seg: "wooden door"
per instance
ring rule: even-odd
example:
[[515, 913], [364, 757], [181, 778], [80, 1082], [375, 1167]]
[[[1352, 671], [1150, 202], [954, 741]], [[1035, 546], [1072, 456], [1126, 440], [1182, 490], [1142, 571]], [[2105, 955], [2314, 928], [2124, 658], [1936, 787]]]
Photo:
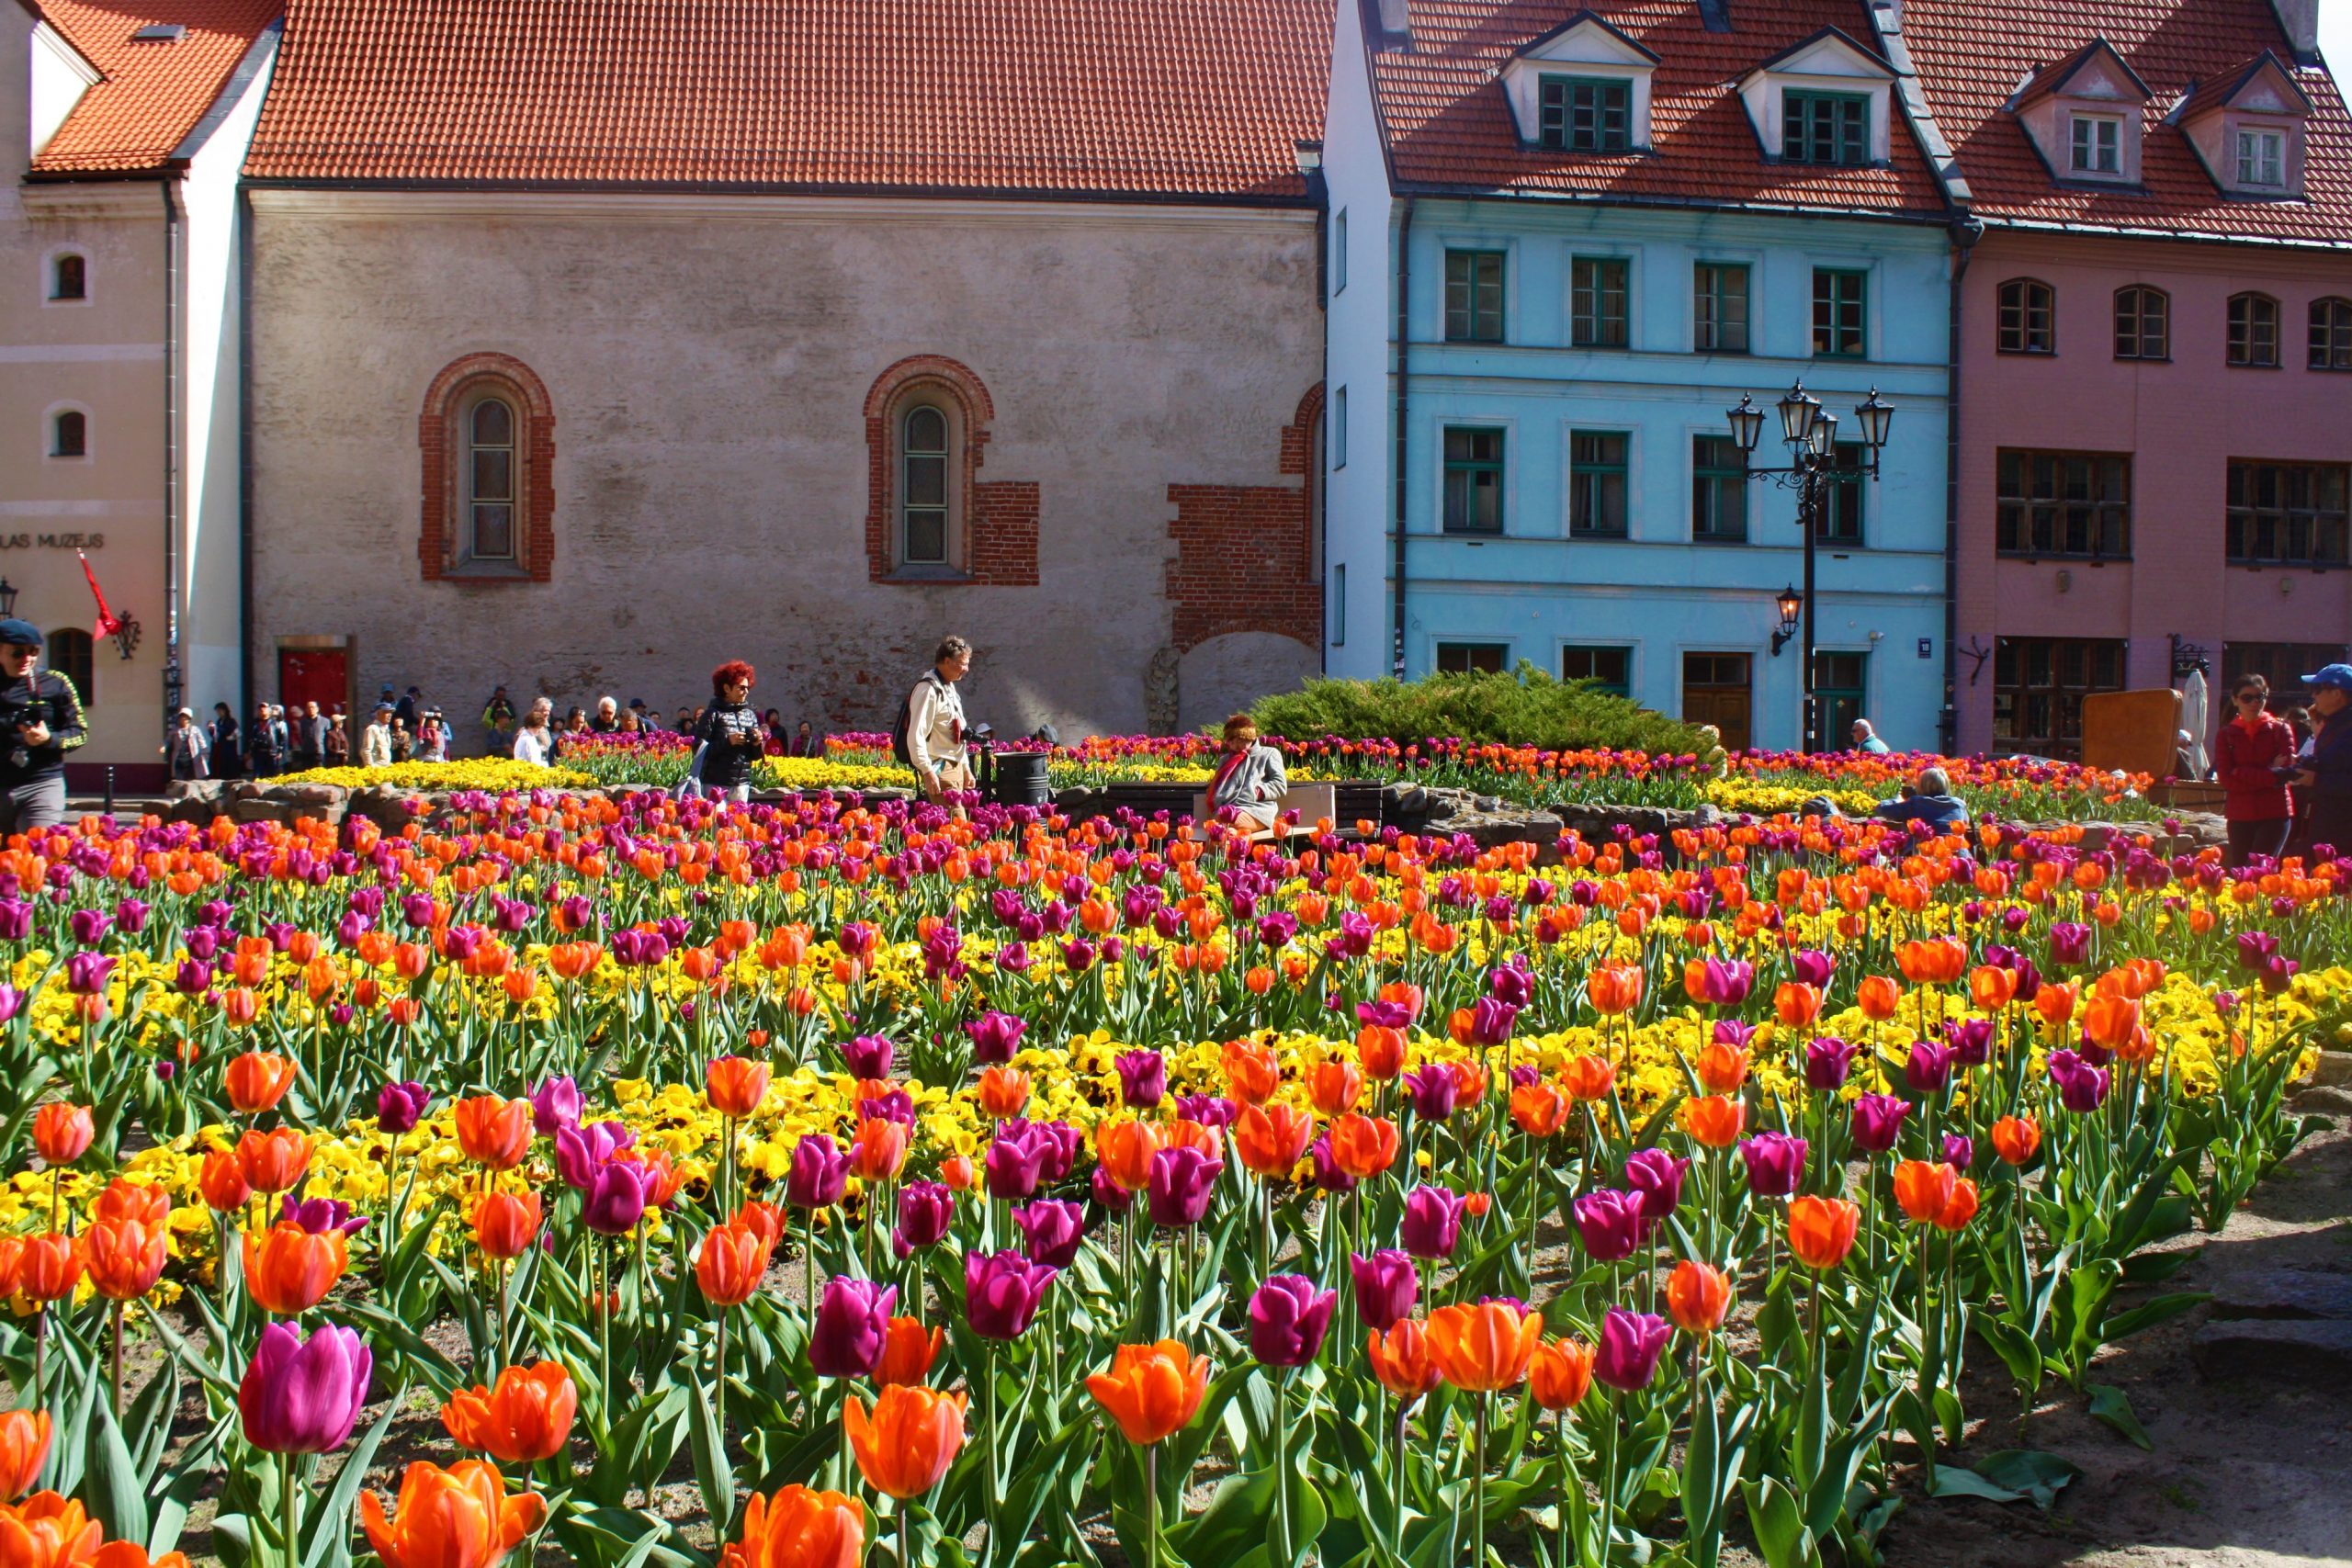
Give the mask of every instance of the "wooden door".
[[341, 649], [280, 649], [279, 653], [279, 694], [290, 716], [302, 704], [317, 701], [323, 715], [345, 708], [350, 701], [348, 650]]
[[1744, 653], [1686, 652], [1683, 660], [1682, 720], [1692, 725], [1712, 725], [1720, 732], [1722, 744], [1730, 750], [1747, 750], [1750, 743], [1751, 705], [1751, 657]]

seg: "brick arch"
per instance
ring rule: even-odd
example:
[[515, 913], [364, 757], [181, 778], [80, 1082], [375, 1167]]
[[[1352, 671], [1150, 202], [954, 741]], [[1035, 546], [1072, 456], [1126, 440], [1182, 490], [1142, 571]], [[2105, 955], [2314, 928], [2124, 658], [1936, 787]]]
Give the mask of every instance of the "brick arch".
[[1035, 586], [1037, 582], [1040, 491], [1035, 481], [980, 481], [978, 478], [995, 414], [992, 399], [982, 378], [968, 366], [943, 355], [914, 355], [899, 359], [881, 372], [871, 386], [862, 406], [868, 453], [869, 502], [865, 536], [871, 581], [893, 581], [889, 533], [897, 479], [895, 417], [910, 392], [935, 389], [957, 407], [960, 427], [958, 484], [966, 511], [963, 570], [968, 581], [978, 585]]
[[1170, 484], [1167, 493], [1177, 513], [1168, 526], [1178, 554], [1168, 569], [1168, 594], [1172, 609], [1171, 643], [1181, 654], [1230, 633], [1258, 631], [1284, 636], [1319, 651], [1323, 634], [1322, 582], [1311, 566], [1317, 456], [1312, 437], [1324, 403], [1325, 385], [1318, 381], [1302, 396], [1292, 421], [1279, 431], [1276, 472], [1306, 481], [1263, 486]]
[[[422, 474], [420, 564], [424, 580], [494, 582], [549, 581], [554, 552], [554, 408], [545, 382], [523, 361], [500, 352], [477, 352], [456, 358], [434, 377], [424, 400], [419, 426]], [[519, 576], [475, 574], [458, 569], [455, 560], [456, 457], [460, 445], [456, 428], [457, 411], [466, 394], [484, 383], [495, 383], [514, 394], [522, 406], [517, 455], [516, 493], [523, 511], [518, 546]]]

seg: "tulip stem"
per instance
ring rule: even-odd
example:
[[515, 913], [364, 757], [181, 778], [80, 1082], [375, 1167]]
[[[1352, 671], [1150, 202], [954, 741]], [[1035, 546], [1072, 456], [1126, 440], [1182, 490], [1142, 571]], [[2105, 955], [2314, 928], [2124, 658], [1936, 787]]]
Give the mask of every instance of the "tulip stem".
[[1487, 1438], [1491, 1393], [1483, 1390], [1478, 1394], [1474, 1424], [1474, 1439], [1470, 1455], [1472, 1469], [1472, 1517], [1474, 1539], [1473, 1568], [1487, 1568], [1486, 1527], [1485, 1507]]
[[1145, 1446], [1147, 1549], [1146, 1568], [1159, 1568], [1160, 1553], [1159, 1545], [1158, 1477], [1158, 1443]]
[[1275, 1568], [1290, 1568], [1295, 1560], [1292, 1541], [1290, 1486], [1290, 1461], [1287, 1426], [1287, 1371], [1278, 1367], [1274, 1371], [1274, 1435], [1276, 1509]]
[[282, 1521], [287, 1568], [299, 1568], [300, 1558], [299, 1529], [299, 1495], [294, 1484], [292, 1453], [281, 1452], [278, 1456], [278, 1474], [281, 1495]]
[[897, 1514], [899, 1568], [912, 1568], [913, 1561], [910, 1551], [910, 1501], [902, 1499], [898, 1502]]
[[721, 1454], [725, 1452], [726, 1437], [727, 1352], [727, 1317], [729, 1309], [722, 1307], [716, 1317], [715, 1353], [716, 1365], [714, 1383], [715, 1425]]
[[1604, 1452], [1600, 1481], [1600, 1506], [1595, 1563], [1604, 1568], [1609, 1561], [1616, 1498], [1618, 1438], [1622, 1414], [1622, 1395], [1604, 1395], [1608, 1416], [1604, 1426]]
[[125, 1306], [119, 1299], [112, 1305], [112, 1341], [110, 1361], [113, 1407], [119, 1423], [124, 1414], [123, 1386], [123, 1349]]

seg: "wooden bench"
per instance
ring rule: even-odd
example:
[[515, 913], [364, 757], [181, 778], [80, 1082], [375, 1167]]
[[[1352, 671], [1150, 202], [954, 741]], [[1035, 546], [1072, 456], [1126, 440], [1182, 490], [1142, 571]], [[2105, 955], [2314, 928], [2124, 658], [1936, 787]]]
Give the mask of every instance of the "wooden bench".
[[[1277, 804], [1276, 827], [1267, 830], [1267, 836], [1312, 837], [1317, 821], [1328, 818], [1337, 822], [1337, 787], [1331, 783], [1308, 783], [1292, 784]], [[1192, 813], [1196, 823], [1208, 823], [1216, 816], [1204, 790], [1192, 796]], [[1280, 825], [1283, 815], [1295, 811], [1298, 822], [1286, 829]]]

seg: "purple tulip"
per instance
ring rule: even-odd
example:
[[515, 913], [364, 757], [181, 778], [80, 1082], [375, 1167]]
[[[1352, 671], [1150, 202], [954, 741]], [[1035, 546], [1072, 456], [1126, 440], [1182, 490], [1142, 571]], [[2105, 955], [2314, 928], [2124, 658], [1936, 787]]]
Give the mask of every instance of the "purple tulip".
[[1488, 980], [1488, 994], [1498, 1000], [1508, 1004], [1515, 1009], [1524, 1009], [1532, 999], [1533, 979], [1529, 971], [1513, 964], [1507, 964], [1489, 972]]
[[1084, 1136], [1073, 1126], [1063, 1121], [1056, 1120], [1035, 1124], [1036, 1133], [1043, 1141], [1046, 1151], [1041, 1165], [1041, 1180], [1049, 1183], [1058, 1183], [1069, 1177], [1075, 1166], [1077, 1157], [1085, 1146]]
[[1336, 1292], [1317, 1291], [1313, 1281], [1299, 1275], [1275, 1275], [1266, 1280], [1252, 1296], [1249, 1308], [1250, 1346], [1254, 1358], [1263, 1365], [1298, 1368], [1313, 1360], [1322, 1346], [1337, 1301]]
[[1188, 1145], [1162, 1148], [1154, 1154], [1149, 1168], [1148, 1191], [1149, 1219], [1156, 1226], [1183, 1228], [1198, 1224], [1205, 1213], [1225, 1163]]
[[1743, 1022], [1736, 1019], [1724, 1018], [1714, 1021], [1711, 1030], [1711, 1041], [1742, 1050], [1747, 1049], [1758, 1030], [1758, 1026]]
[[1213, 1130], [1221, 1130], [1230, 1127], [1238, 1118], [1240, 1108], [1237, 1102], [1227, 1097], [1203, 1093], [1177, 1096], [1175, 1102], [1179, 1117]]
[[1942, 1137], [1942, 1159], [1962, 1173], [1967, 1172], [1973, 1163], [1973, 1144], [1972, 1138], [1964, 1134], [1947, 1133]]
[[0, 940], [21, 941], [30, 932], [34, 909], [29, 902], [11, 897], [0, 899]]
[[89, 908], [80, 908], [73, 911], [69, 919], [69, 928], [74, 940], [79, 944], [85, 946], [95, 945], [102, 939], [112, 922], [107, 915], [102, 911]]
[[1939, 1092], [1949, 1084], [1957, 1054], [1951, 1046], [1926, 1041], [1919, 1041], [1913, 1043], [1905, 1069], [1905, 1082], [1912, 1090], [1924, 1096]]
[[96, 952], [80, 951], [69, 955], [66, 964], [68, 990], [77, 994], [96, 994], [105, 990], [117, 961], [112, 957]]
[[841, 1378], [870, 1376], [879, 1365], [898, 1290], [864, 1278], [836, 1274], [826, 1280], [810, 1333], [808, 1351], [811, 1367], [820, 1376]]
[[887, 1037], [876, 1033], [853, 1037], [841, 1047], [845, 1066], [852, 1076], [862, 1080], [883, 1080], [888, 1078], [895, 1055], [895, 1044]]
[[1032, 1324], [1046, 1292], [1058, 1270], [1031, 1262], [1017, 1252], [1007, 1250], [994, 1253], [969, 1252], [966, 1257], [967, 1317], [972, 1330], [985, 1337], [1007, 1341], [1020, 1337]]
[[1962, 1066], [1980, 1066], [1989, 1061], [1994, 1034], [1994, 1024], [1988, 1018], [1948, 1021], [1943, 1028], [1944, 1043], [1951, 1047], [1956, 1065]]
[[786, 1201], [792, 1206], [811, 1210], [831, 1207], [843, 1201], [851, 1162], [833, 1136], [820, 1132], [804, 1134], [795, 1147], [786, 1180]]
[[2051, 959], [2053, 964], [2061, 965], [2076, 965], [2086, 962], [2093, 930], [2088, 925], [2068, 922], [2053, 922], [2050, 929]]
[[1851, 1114], [1850, 1124], [1853, 1140], [1858, 1147], [1870, 1153], [1883, 1153], [1892, 1149], [1897, 1141], [1904, 1120], [1911, 1108], [1910, 1103], [1890, 1095], [1864, 1094], [1856, 1100]]
[[903, 1258], [917, 1249], [934, 1246], [946, 1235], [953, 1215], [953, 1193], [945, 1185], [935, 1181], [913, 1181], [900, 1188], [898, 1196], [898, 1221], [893, 1235], [893, 1248]]
[[1802, 1181], [1808, 1146], [1806, 1140], [1771, 1130], [1751, 1136], [1738, 1146], [1747, 1174], [1752, 1193], [1758, 1197], [1785, 1197], [1794, 1192]]
[[[1010, 1062], [1026, 1028], [1025, 1022], [1018, 1017], [993, 1010], [966, 1023], [964, 1027], [973, 1044], [976, 1061], [984, 1064], [1001, 1064]], [[998, 963], [1003, 967], [1001, 953]]]
[[1642, 1194], [1601, 1188], [1577, 1199], [1573, 1206], [1574, 1220], [1586, 1250], [1598, 1262], [1615, 1262], [1629, 1257], [1638, 1246], [1644, 1227]]
[[1657, 1314], [1631, 1313], [1611, 1306], [1605, 1314], [1598, 1342], [1592, 1375], [1606, 1385], [1624, 1393], [1637, 1392], [1650, 1384], [1671, 1331], [1668, 1320]]
[[1810, 1041], [1804, 1048], [1804, 1067], [1807, 1087], [1817, 1091], [1829, 1092], [1840, 1089], [1848, 1079], [1859, 1046], [1835, 1037], [1820, 1037]]
[[1473, 1007], [1470, 1032], [1472, 1043], [1483, 1046], [1498, 1046], [1508, 1042], [1511, 1035], [1520, 1009], [1517, 1005], [1494, 996], [1479, 998]]
[[1335, 1161], [1329, 1136], [1316, 1138], [1309, 1152], [1313, 1166], [1313, 1181], [1317, 1188], [1327, 1194], [1344, 1192], [1352, 1190], [1356, 1184], [1356, 1179], [1340, 1168]]
[[625, 1235], [634, 1230], [642, 1219], [651, 1190], [659, 1179], [651, 1169], [631, 1157], [616, 1157], [600, 1166], [585, 1190], [582, 1219], [591, 1229], [605, 1235]]
[[1444, 1187], [1418, 1186], [1407, 1196], [1399, 1233], [1406, 1251], [1415, 1257], [1437, 1260], [1450, 1258], [1458, 1244], [1461, 1217], [1466, 1199]]
[[1080, 1203], [1064, 1200], [1042, 1199], [1012, 1212], [1013, 1220], [1023, 1235], [1026, 1253], [1033, 1262], [1060, 1269], [1069, 1267], [1075, 1259], [1084, 1242], [1084, 1208]]
[[2063, 1106], [2071, 1112], [2086, 1113], [2098, 1110], [2109, 1089], [2112, 1078], [2109, 1070], [2090, 1064], [2086, 1058], [2070, 1050], [2062, 1049], [2051, 1053], [2047, 1066], [2050, 1077], [2058, 1088]]
[[986, 1191], [990, 1197], [1011, 1201], [1026, 1199], [1036, 1191], [1046, 1158], [1055, 1151], [1052, 1138], [1040, 1128], [1019, 1121], [1001, 1123], [985, 1152], [983, 1161]]
[[1106, 1168], [1098, 1164], [1091, 1174], [1089, 1182], [1091, 1194], [1096, 1203], [1109, 1213], [1123, 1213], [1132, 1206], [1134, 1195], [1117, 1184]]
[[578, 1127], [584, 1107], [584, 1100], [572, 1077], [566, 1076], [544, 1079], [530, 1094], [535, 1129], [539, 1135], [554, 1138], [564, 1129]]
[[430, 1105], [433, 1096], [420, 1082], [404, 1081], [386, 1084], [377, 1097], [378, 1124], [379, 1131], [390, 1135], [404, 1134], [413, 1130]]
[[274, 1322], [266, 1326], [239, 1388], [238, 1401], [243, 1434], [256, 1448], [274, 1453], [325, 1453], [345, 1445], [369, 1393], [373, 1357], [360, 1337], [352, 1329], [333, 1325], [321, 1326], [304, 1342], [288, 1323]]
[[583, 1192], [590, 1187], [597, 1170], [635, 1142], [635, 1133], [618, 1122], [605, 1122], [579, 1127], [560, 1129], [555, 1137], [557, 1172], [566, 1185]]
[[1384, 1248], [1369, 1256], [1351, 1255], [1350, 1264], [1354, 1284], [1358, 1314], [1366, 1326], [1385, 1334], [1396, 1323], [1409, 1316], [1418, 1300], [1419, 1283], [1418, 1271], [1410, 1257], [1399, 1250]]
[[1455, 1107], [1459, 1088], [1458, 1080], [1448, 1063], [1430, 1063], [1404, 1075], [1404, 1084], [1410, 1096], [1413, 1113], [1417, 1119], [1424, 1121], [1442, 1121], [1450, 1117]]
[[1628, 1156], [1623, 1171], [1627, 1189], [1640, 1196], [1645, 1231], [1668, 1218], [1679, 1207], [1684, 1178], [1691, 1161], [1668, 1155], [1654, 1146]]
[[1790, 964], [1792, 976], [1798, 982], [1818, 987], [1826, 987], [1834, 971], [1836, 962], [1830, 953], [1820, 950], [1804, 949], [1790, 953]]
[[1702, 961], [1700, 991], [1692, 999], [1706, 1005], [1720, 1006], [1736, 1006], [1745, 1001], [1752, 992], [1755, 978], [1753, 964], [1744, 961], [1728, 961], [1711, 955]]
[[278, 1219], [280, 1224], [291, 1224], [311, 1235], [322, 1235], [338, 1229], [348, 1236], [365, 1229], [368, 1222], [365, 1216], [355, 1215], [349, 1203], [340, 1200], [314, 1199], [298, 1199], [290, 1191], [282, 1198]]
[[2239, 933], [2235, 943], [2237, 963], [2250, 973], [2259, 973], [2279, 948], [2277, 938], [2264, 931], [2251, 931]]
[[1114, 1063], [1120, 1083], [1122, 1101], [1127, 1108], [1149, 1109], [1157, 1106], [1165, 1095], [1167, 1085], [1165, 1060], [1159, 1051], [1139, 1050], [1119, 1054]]

